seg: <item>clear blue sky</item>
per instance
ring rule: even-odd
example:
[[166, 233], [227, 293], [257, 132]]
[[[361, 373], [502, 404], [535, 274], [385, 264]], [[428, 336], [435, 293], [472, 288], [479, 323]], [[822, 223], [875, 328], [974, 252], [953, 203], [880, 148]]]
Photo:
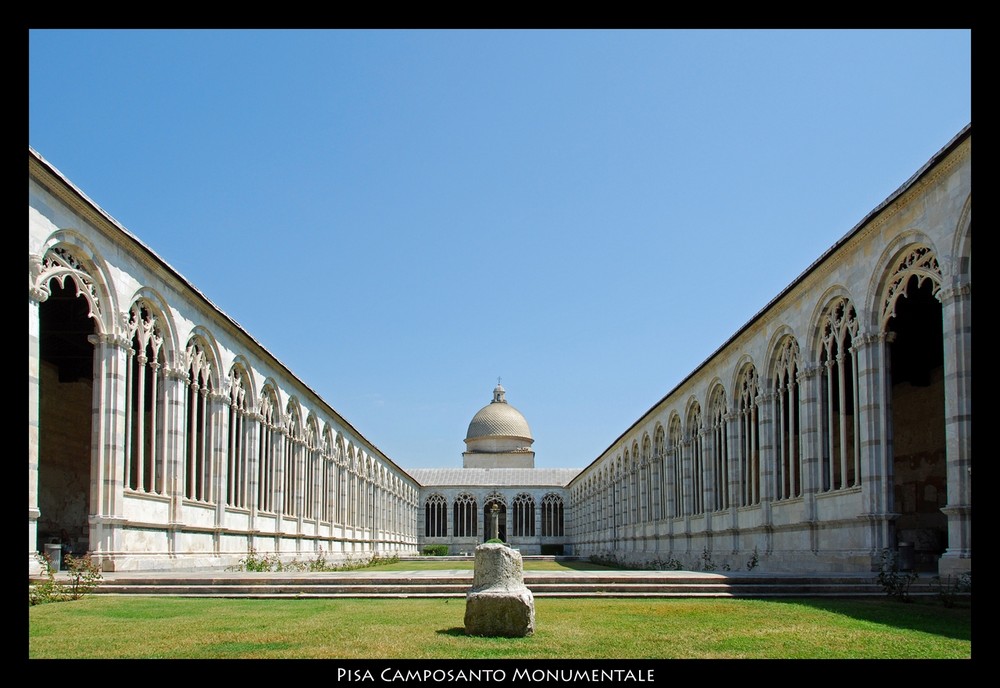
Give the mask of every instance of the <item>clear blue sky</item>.
[[539, 467], [583, 467], [971, 121], [971, 33], [964, 30], [704, 31], [236, 31], [38, 30], [29, 32], [29, 144], [222, 308], [403, 468], [460, 466], [467, 425], [502, 375], [508, 399], [530, 421]]

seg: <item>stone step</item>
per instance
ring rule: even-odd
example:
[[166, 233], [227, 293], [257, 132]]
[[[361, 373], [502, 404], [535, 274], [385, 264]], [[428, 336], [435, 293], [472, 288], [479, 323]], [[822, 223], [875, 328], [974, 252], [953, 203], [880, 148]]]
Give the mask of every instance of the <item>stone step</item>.
[[[449, 577], [343, 578], [268, 576], [257, 578], [244, 576], [216, 577], [117, 577], [113, 575], [95, 590], [96, 594], [123, 595], [160, 595], [193, 597], [312, 598], [444, 597], [464, 598], [471, 585], [470, 577]], [[786, 597], [881, 596], [884, 591], [870, 579], [859, 577], [831, 577], [780, 579], [776, 577], [729, 579], [722, 577], [627, 577], [601, 576], [594, 578], [578, 576], [556, 577], [546, 576], [539, 579], [526, 578], [526, 586], [538, 597]], [[933, 595], [937, 592], [929, 582], [916, 582], [909, 591], [913, 595]]]

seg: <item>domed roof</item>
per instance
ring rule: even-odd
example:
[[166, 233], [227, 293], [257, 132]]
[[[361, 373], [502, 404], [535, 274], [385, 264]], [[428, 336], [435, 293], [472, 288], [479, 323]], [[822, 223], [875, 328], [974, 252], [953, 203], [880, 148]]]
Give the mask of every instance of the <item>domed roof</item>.
[[514, 437], [524, 439], [531, 443], [533, 439], [530, 429], [526, 420], [520, 412], [506, 402], [504, 395], [505, 391], [503, 387], [498, 384], [494, 391], [494, 397], [492, 402], [481, 409], [476, 413], [469, 425], [465, 442], [477, 439], [494, 436], [499, 437]]

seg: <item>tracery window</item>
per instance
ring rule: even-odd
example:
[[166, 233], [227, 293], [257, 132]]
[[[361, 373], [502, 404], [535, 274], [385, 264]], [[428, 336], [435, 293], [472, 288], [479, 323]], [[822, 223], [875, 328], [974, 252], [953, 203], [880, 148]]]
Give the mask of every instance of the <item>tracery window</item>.
[[214, 439], [214, 426], [212, 420], [213, 365], [207, 348], [198, 340], [194, 340], [188, 345], [185, 354], [187, 365], [187, 382], [185, 444], [187, 455], [185, 478], [185, 495], [188, 499], [205, 502], [212, 501], [212, 462]]
[[759, 415], [757, 399], [759, 392], [757, 374], [753, 365], [749, 365], [743, 370], [738, 386], [737, 430], [739, 446], [739, 494], [740, 506], [754, 505], [760, 503], [760, 472]]
[[286, 410], [288, 421], [284, 441], [284, 450], [282, 459], [283, 477], [282, 492], [283, 490], [282, 513], [287, 516], [297, 516], [300, 512], [298, 505], [301, 496], [301, 490], [300, 486], [304, 448], [304, 440], [302, 424], [297, 406], [291, 401]]
[[704, 493], [704, 465], [702, 432], [701, 411], [700, 406], [696, 401], [689, 411], [687, 425], [687, 434], [686, 443], [690, 452], [691, 462], [691, 514], [701, 514], [705, 512]]
[[321, 465], [318, 437], [318, 431], [314, 420], [307, 423], [307, 429], [304, 450], [304, 467], [302, 479], [302, 518], [313, 520], [317, 518], [316, 500], [321, 491], [321, 484], [322, 476], [319, 469]]
[[821, 455], [822, 491], [845, 489], [860, 484], [859, 416], [856, 412], [858, 391], [856, 377], [857, 363], [856, 352], [852, 345], [859, 329], [855, 309], [848, 299], [840, 298], [825, 311], [821, 324], [823, 334], [821, 343], [820, 362], [821, 389], [820, 394]]
[[128, 327], [132, 342], [127, 364], [127, 398], [125, 428], [128, 457], [125, 463], [125, 486], [134, 491], [158, 494], [164, 493], [164, 450], [163, 446], [165, 419], [165, 359], [162, 334], [153, 312], [142, 302], [137, 302], [130, 309]]
[[562, 498], [558, 495], [553, 493], [549, 493], [544, 496], [542, 500], [541, 514], [542, 524], [542, 537], [564, 537], [564, 506]]
[[530, 494], [522, 493], [516, 496], [513, 501], [513, 536], [518, 537], [535, 537], [535, 503], [533, 498]]
[[664, 429], [661, 425], [657, 424], [654, 434], [653, 455], [653, 472], [652, 476], [653, 490], [653, 519], [659, 520], [665, 517], [665, 506], [664, 502], [666, 493], [665, 486], [665, 467], [664, 463], [666, 450]]
[[267, 512], [273, 512], [275, 507], [274, 503], [275, 481], [275, 446], [280, 436], [278, 425], [277, 397], [274, 388], [267, 385], [262, 392], [261, 397], [259, 419], [258, 450], [258, 509]]
[[324, 440], [321, 455], [321, 480], [320, 495], [321, 505], [319, 517], [321, 521], [329, 523], [333, 522], [336, 513], [337, 479], [337, 468], [335, 456], [336, 449], [328, 428], [324, 435]]
[[680, 517], [684, 513], [683, 490], [683, 439], [681, 425], [679, 416], [673, 415], [670, 420], [669, 433], [669, 439], [670, 445], [669, 456], [671, 468], [670, 472], [671, 484], [672, 517]]
[[456, 498], [453, 509], [453, 515], [454, 519], [453, 528], [454, 537], [477, 537], [478, 533], [478, 516], [477, 503], [474, 496], [464, 493]]
[[726, 417], [725, 392], [720, 384], [714, 389], [711, 399], [709, 411], [711, 446], [711, 472], [713, 484], [713, 501], [712, 508], [716, 511], [727, 509], [729, 505], [729, 453]]
[[801, 496], [801, 465], [799, 433], [800, 429], [799, 413], [798, 360], [799, 352], [798, 345], [794, 338], [788, 337], [781, 342], [778, 354], [774, 379], [775, 402], [774, 409], [774, 443], [776, 460], [775, 483], [777, 500]]
[[246, 421], [250, 413], [249, 404], [249, 383], [245, 370], [240, 366], [234, 364], [229, 375], [229, 389], [230, 395], [227, 452], [227, 505], [239, 508], [247, 508], [249, 503], [248, 468], [248, 449], [249, 427]]

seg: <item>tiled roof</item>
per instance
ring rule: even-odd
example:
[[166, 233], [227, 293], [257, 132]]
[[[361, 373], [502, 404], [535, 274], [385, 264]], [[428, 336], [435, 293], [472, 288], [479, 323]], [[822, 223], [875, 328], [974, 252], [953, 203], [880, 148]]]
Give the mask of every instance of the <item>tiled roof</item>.
[[412, 469], [407, 472], [423, 486], [565, 486], [579, 473], [581, 469], [569, 468], [434, 468], [430, 469]]

